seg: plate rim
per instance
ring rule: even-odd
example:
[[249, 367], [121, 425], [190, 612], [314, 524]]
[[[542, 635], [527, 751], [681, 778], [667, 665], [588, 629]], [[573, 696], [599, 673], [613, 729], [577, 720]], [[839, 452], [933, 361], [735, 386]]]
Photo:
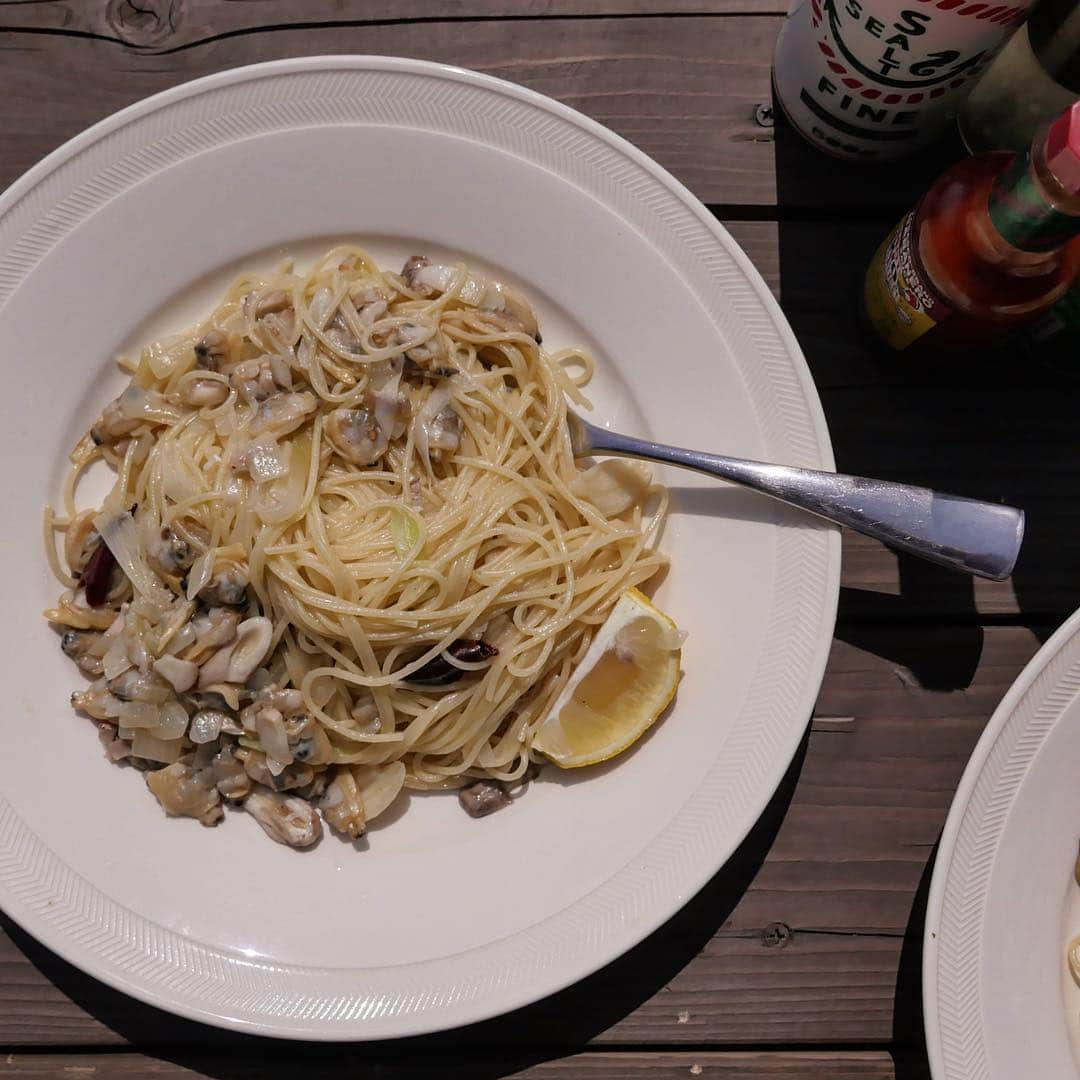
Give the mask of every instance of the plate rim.
[[[941, 997], [938, 986], [941, 958], [941, 927], [950, 870], [956, 853], [956, 845], [978, 783], [1004, 729], [1026, 697], [1054, 661], [1073, 654], [1073, 661], [1080, 659], [1080, 608], [1063, 622], [1030, 659], [1012, 683], [988, 720], [966, 764], [954, 796], [940, 837], [929, 889], [923, 937], [921, 984], [927, 1052], [933, 1080], [952, 1080], [945, 1059], [946, 1035], [940, 1017]], [[982, 921], [989, 893], [983, 892], [978, 910], [973, 916]], [[1022, 776], [1016, 783], [1009, 801], [1011, 805], [1024, 782]], [[976, 1030], [981, 1038], [983, 1031], [982, 1009], [977, 1011], [979, 1021]], [[1032, 752], [1031, 759], [1039, 752], [1037, 746]]]
[[[701, 222], [743, 274], [790, 361], [790, 370], [801, 388], [816, 453], [825, 469], [834, 469], [833, 449], [818, 391], [795, 335], [780, 307], [751, 260], [723, 226], [687, 187], [640, 149], [599, 122], [550, 97], [506, 80], [449, 64], [399, 57], [332, 54], [270, 61], [232, 68], [175, 85], [116, 111], [72, 137], [22, 174], [0, 196], [0, 220], [44, 179], [88, 147], [143, 116], [202, 93], [274, 75], [335, 70], [396, 72], [408, 75], [435, 76], [487, 90], [549, 112], [624, 155], [648, 173]], [[179, 1016], [226, 1029], [274, 1037], [320, 1041], [394, 1038], [439, 1031], [484, 1020], [530, 1004], [577, 982], [622, 956], [674, 915], [730, 860], [730, 853], [718, 866], [709, 858], [684, 893], [670, 903], [656, 905], [650, 917], [639, 921], [630, 935], [609, 941], [606, 949], [595, 949], [588, 965], [573, 974], [536, 979], [541, 988], [520, 993], [505, 1004], [492, 1001], [487, 1009], [476, 1009], [467, 1020], [441, 1020], [437, 1012], [423, 1013], [424, 1022], [393, 1031], [364, 1032], [365, 1021], [354, 1021], [349, 1032], [336, 1026], [282, 1025], [188, 1005], [153, 985], [135, 981], [110, 965], [87, 964], [85, 947], [69, 938], [0, 884], [4, 913], [33, 938], [94, 979], [150, 1005]], [[824, 597], [820, 620], [821, 632], [808, 660], [808, 677], [798, 702], [809, 723], [829, 656], [839, 596], [840, 572], [840, 530], [826, 529], [823, 565]], [[805, 731], [805, 724], [791, 724], [784, 737], [774, 780], [748, 802], [744, 827], [732, 830], [732, 852], [743, 841], [771, 799], [791, 762]]]

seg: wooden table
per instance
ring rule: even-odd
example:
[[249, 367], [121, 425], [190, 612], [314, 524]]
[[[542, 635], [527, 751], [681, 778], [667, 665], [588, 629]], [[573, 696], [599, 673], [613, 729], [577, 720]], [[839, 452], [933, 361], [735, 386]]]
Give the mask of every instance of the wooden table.
[[1080, 599], [1080, 538], [1075, 527], [1080, 484], [1072, 431], [1080, 408], [1078, 384], [1018, 355], [920, 368], [879, 353], [858, 336], [853, 305], [860, 273], [879, 238], [959, 147], [948, 141], [928, 158], [883, 173], [862, 171], [822, 157], [769, 117], [771, 50], [788, 0], [70, 0], [4, 0], [0, 13], [0, 187], [93, 121], [158, 90], [228, 67], [289, 56], [350, 52], [406, 55], [468, 66], [527, 85], [585, 112], [632, 140], [687, 184], [732, 232], [779, 296], [818, 381], [840, 468], [1018, 503], [1030, 514], [1026, 548], [1014, 579], [1004, 584], [977, 583], [895, 555], [873, 542], [846, 535], [840, 615], [824, 685], [804, 743], [776, 797], [729, 865], [669, 923], [621, 960], [562, 994], [512, 1015], [443, 1036], [370, 1046], [316, 1047], [237, 1037], [172, 1018], [111, 991], [57, 958], [5, 920], [0, 934], [0, 1076], [121, 1077], [410, 1076], [661, 1077], [911, 1080], [928, 1075], [921, 1033], [921, 931], [935, 845], [965, 761], [1001, 695], [1039, 645]]

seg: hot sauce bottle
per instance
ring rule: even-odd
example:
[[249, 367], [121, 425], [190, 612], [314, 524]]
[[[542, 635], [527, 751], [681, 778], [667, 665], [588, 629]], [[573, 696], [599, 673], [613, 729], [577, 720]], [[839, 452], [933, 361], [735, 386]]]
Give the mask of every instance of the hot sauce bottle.
[[867, 321], [879, 337], [893, 349], [961, 349], [996, 344], [1013, 328], [1044, 313], [1064, 295], [1080, 271], [1080, 105], [1078, 101], [1038, 134], [1027, 154], [990, 153], [962, 161], [943, 174], [885, 240], [871, 262], [865, 278], [863, 300]]

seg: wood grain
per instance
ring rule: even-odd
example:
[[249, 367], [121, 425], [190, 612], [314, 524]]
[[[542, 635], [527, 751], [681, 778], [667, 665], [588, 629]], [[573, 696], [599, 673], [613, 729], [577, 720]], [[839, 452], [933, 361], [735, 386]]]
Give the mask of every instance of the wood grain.
[[672, 16], [694, 14], [722, 17], [738, 13], [785, 15], [788, 7], [779, 0], [725, 0], [720, 10], [708, 0], [442, 0], [313, 0], [232, 0], [111, 0], [90, 4], [73, 0], [38, 0], [32, 3], [0, 3], [0, 22], [4, 27], [26, 31], [60, 31], [101, 37], [129, 47], [158, 51], [189, 48], [216, 37], [272, 30], [315, 28], [319, 26], [364, 25], [379, 22], [417, 22], [498, 19], [530, 21], [570, 16]]
[[[663, 1053], [659, 1052], [583, 1053], [557, 1060], [529, 1062], [524, 1058], [493, 1054], [474, 1062], [394, 1059], [378, 1065], [379, 1080], [462, 1080], [484, 1076], [511, 1076], [529, 1080], [561, 1080], [578, 1077], [588, 1080], [684, 1080], [691, 1078], [745, 1080], [893, 1080], [898, 1075], [891, 1055], [884, 1051], [820, 1052], [706, 1052]], [[306, 1048], [301, 1062], [276, 1057], [260, 1059], [203, 1058], [194, 1069], [182, 1062], [131, 1054], [11, 1055], [0, 1063], [0, 1076], [12, 1080], [35, 1080], [62, 1076], [67, 1080], [127, 1080], [146, 1077], [155, 1080], [182, 1080], [205, 1075], [236, 1080], [293, 1080], [300, 1064], [304, 1080], [335, 1080], [366, 1061], [362, 1051], [344, 1054], [336, 1050], [332, 1058], [317, 1049]], [[929, 1074], [905, 1072], [907, 1080]]]
[[[758, 824], [725, 869], [660, 930], [608, 968], [543, 1002], [510, 1015], [449, 1034], [396, 1044], [419, 1052], [499, 1046], [683, 1046], [884, 1044], [896, 1036], [903, 1044], [917, 1039], [921, 1023], [918, 1001], [921, 919], [931, 855], [962, 769], [990, 713], [1037, 645], [1039, 635], [1024, 627], [840, 627], [847, 639], [835, 643], [808, 743]], [[232, 1037], [149, 1009], [88, 979], [8, 924], [9, 936], [0, 940], [0, 1046], [239, 1045], [255, 1054], [263, 1041]]]
[[512, 34], [498, 21], [352, 26], [269, 32], [227, 38], [167, 55], [149, 55], [102, 40], [12, 32], [0, 35], [4, 51], [0, 80], [7, 109], [0, 130], [4, 150], [0, 183], [5, 185], [59, 143], [127, 104], [186, 80], [234, 66], [285, 57], [350, 52], [409, 56], [471, 66], [549, 94], [605, 123], [657, 158], [707, 201], [775, 202], [771, 132], [754, 124], [755, 107], [769, 100], [770, 53], [780, 19], [737, 16], [729, 18], [540, 20]]
[[[807, 208], [886, 208], [894, 215], [915, 198], [940, 166], [939, 154], [905, 169], [875, 174], [825, 158], [783, 125], [762, 128], [754, 119], [757, 107], [770, 102], [770, 55], [781, 17], [747, 15], [617, 18], [548, 18], [509, 24], [496, 20], [370, 23], [266, 29], [215, 37], [165, 53], [130, 47], [106, 37], [82, 36], [67, 29], [44, 32], [10, 23], [13, 14], [30, 23], [42, 4], [0, 8], [0, 89], [7, 105], [0, 131], [4, 151], [0, 182], [5, 185], [64, 140], [122, 107], [184, 81], [236, 66], [286, 57], [338, 53], [404, 55], [473, 67], [545, 93], [590, 115], [645, 150], [709, 204], [782, 207], [785, 213], [802, 213]], [[72, 10], [95, 10], [95, 5], [72, 5]]]

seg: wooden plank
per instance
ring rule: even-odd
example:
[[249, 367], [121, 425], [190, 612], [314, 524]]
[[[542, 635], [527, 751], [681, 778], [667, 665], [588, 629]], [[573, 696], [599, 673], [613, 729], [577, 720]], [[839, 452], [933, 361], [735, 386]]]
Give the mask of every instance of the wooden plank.
[[167, 55], [149, 55], [102, 40], [0, 32], [4, 61], [0, 68], [0, 88], [6, 104], [0, 127], [0, 185], [5, 185], [58, 144], [121, 107], [186, 80], [239, 65], [285, 57], [351, 52], [409, 56], [472, 66], [546, 93], [609, 125], [667, 166], [707, 202], [775, 202], [771, 132], [754, 123], [755, 108], [769, 99], [770, 55], [780, 17], [736, 17], [726, 18], [553, 19], [536, 21], [516, 33], [499, 21], [453, 22], [316, 28], [236, 36]]
[[[507, 23], [483, 14], [504, 9], [473, 0], [452, 18], [426, 0], [413, 0], [401, 10], [376, 4], [361, 22], [354, 5], [339, 8], [354, 20], [325, 22], [339, 6], [331, 0], [319, 0], [298, 24], [281, 14], [287, 0], [224, 4], [206, 0], [146, 0], [138, 5], [116, 0], [108, 5], [36, 3], [0, 6], [0, 44], [6, 56], [0, 81], [8, 107], [0, 133], [8, 151], [0, 176], [5, 184], [59, 142], [120, 107], [185, 80], [235, 66], [283, 57], [348, 52], [413, 56], [477, 68], [539, 90], [584, 111], [630, 139], [672, 171], [707, 203], [773, 206], [798, 211], [811, 206], [848, 214], [855, 208], [887, 207], [896, 213], [915, 199], [944, 166], [964, 153], [955, 135], [904, 167], [877, 171], [836, 161], [813, 148], [781, 121], [774, 129], [755, 123], [756, 107], [770, 103], [770, 60], [783, 6], [772, 0], [726, 0], [720, 13], [692, 14], [702, 0], [670, 0], [660, 11], [678, 5], [681, 15], [646, 15], [637, 0], [627, 0], [633, 18], [604, 18], [605, 4], [590, 8], [587, 18], [561, 17], [574, 9], [572, 0], [500, 0], [510, 7], [543, 8], [543, 16]], [[117, 13], [128, 13], [117, 31]]]
[[[989, 715], [1035, 648], [1044, 629], [841, 625], [806, 748], [755, 828], [726, 867], [670, 921], [630, 953], [577, 985], [513, 1015], [407, 1044], [416, 1051], [512, 1046], [708, 1046], [810, 1044], [910, 1044], [918, 1039], [921, 921], [932, 852], [964, 765]], [[252, 1049], [259, 1045], [162, 1014], [95, 983], [7, 924], [8, 936], [0, 939], [0, 1046], [225, 1045]]]
[[[579, 1077], [589, 1080], [633, 1080], [647, 1077], [659, 1080], [685, 1080], [690, 1077], [760, 1080], [894, 1080], [897, 1074], [891, 1055], [885, 1051], [791, 1052], [781, 1051], [748, 1052], [657, 1052], [583, 1053], [548, 1061], [535, 1061], [536, 1054], [513, 1056], [491, 1055], [481, 1059], [448, 1061], [410, 1060], [399, 1055], [378, 1063], [378, 1076], [387, 1080], [427, 1080], [433, 1075], [446, 1080], [461, 1080], [479, 1075], [511, 1076], [525, 1080], [562, 1080]], [[228, 1075], [231, 1080], [256, 1080], [295, 1077], [299, 1061], [289, 1053], [254, 1059], [188, 1057], [178, 1062], [135, 1054], [77, 1054], [36, 1055], [12, 1054], [0, 1063], [0, 1077], [21, 1080], [63, 1076], [69, 1080], [122, 1080], [145, 1077], [155, 1080], [188, 1080], [195, 1077]], [[302, 1062], [304, 1080], [337, 1080], [347, 1068], [369, 1064], [372, 1056], [359, 1049], [324, 1051], [314, 1047], [304, 1047]], [[907, 1080], [929, 1074], [905, 1072]]]
[[1, 26], [22, 31], [61, 31], [98, 36], [137, 48], [158, 51], [188, 48], [219, 36], [325, 25], [364, 25], [376, 22], [445, 21], [504, 18], [530, 21], [564, 16], [723, 15], [743, 13], [785, 15], [788, 7], [780, 0], [645, 0], [439, 0], [305, 0], [300, 6], [293, 0], [248, 0], [242, 3], [223, 3], [219, 0], [115, 0], [109, 3], [86, 4], [71, 0], [36, 0], [32, 3], [0, 4]]

